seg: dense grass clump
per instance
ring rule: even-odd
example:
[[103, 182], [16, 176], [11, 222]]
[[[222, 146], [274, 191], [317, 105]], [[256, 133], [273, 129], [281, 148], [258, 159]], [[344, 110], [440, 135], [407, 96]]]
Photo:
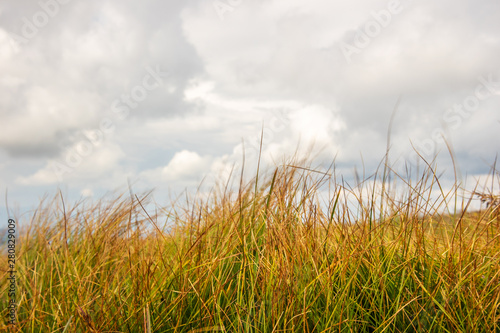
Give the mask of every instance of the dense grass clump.
[[417, 178], [401, 177], [386, 170], [379, 180], [376, 175], [351, 187], [329, 174], [313, 171], [309, 164], [294, 161], [278, 167], [274, 172], [240, 184], [235, 191], [231, 182], [215, 187], [209, 196], [151, 211], [148, 195], [120, 197], [113, 201], [83, 202], [66, 208], [60, 197], [42, 204], [23, 233], [17, 251], [18, 324], [7, 326], [6, 255], [1, 258], [1, 330], [16, 332], [424, 332], [500, 332], [500, 227], [497, 204], [482, 211], [468, 211], [471, 198], [464, 198], [458, 185], [445, 193], [431, 165]]

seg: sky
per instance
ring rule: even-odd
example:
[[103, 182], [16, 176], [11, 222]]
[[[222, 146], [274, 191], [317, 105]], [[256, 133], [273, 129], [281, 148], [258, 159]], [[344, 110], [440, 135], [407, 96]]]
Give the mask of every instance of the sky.
[[320, 170], [336, 160], [336, 173], [352, 180], [354, 167], [370, 175], [385, 157], [390, 122], [390, 162], [396, 171], [417, 163], [416, 152], [430, 161], [436, 156], [446, 184], [454, 181], [453, 164], [447, 146], [454, 151], [456, 169], [472, 183], [487, 176], [500, 149], [500, 1], [444, 0], [339, 1], [315, 0], [169, 0], [119, 1], [107, 0], [20, 0], [0, 2], [0, 194], [0, 219], [7, 220], [6, 201], [11, 214], [29, 217], [42, 198], [62, 193], [67, 200], [98, 199], [107, 193], [127, 192], [129, 183], [135, 192], [153, 190], [155, 201], [164, 204], [184, 191], [195, 191], [200, 182], [209, 187], [240, 165], [245, 151], [246, 170], [255, 171], [262, 132], [262, 165], [274, 167], [298, 149], [299, 155], [312, 151], [316, 156], [312, 164]]

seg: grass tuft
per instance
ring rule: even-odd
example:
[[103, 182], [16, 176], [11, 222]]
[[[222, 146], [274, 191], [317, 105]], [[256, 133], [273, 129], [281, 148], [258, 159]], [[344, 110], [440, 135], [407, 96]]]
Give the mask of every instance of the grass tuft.
[[69, 207], [58, 195], [50, 202], [43, 202], [23, 232], [17, 250], [18, 324], [7, 326], [7, 304], [6, 255], [1, 258], [1, 330], [17, 332], [500, 332], [500, 226], [498, 222], [498, 197], [483, 195], [481, 199], [491, 199], [486, 210], [472, 211], [468, 207], [476, 194], [487, 193], [476, 190], [466, 199], [458, 185], [446, 192], [431, 164], [417, 177], [403, 177], [385, 168], [380, 181], [374, 176], [353, 186], [337, 180], [333, 170], [318, 172], [306, 161], [293, 159], [267, 174], [260, 174], [231, 191], [230, 182], [216, 187], [207, 198], [190, 201], [183, 205], [176, 202], [153, 213], [148, 211], [150, 195], [118, 197], [111, 201], [81, 202]]

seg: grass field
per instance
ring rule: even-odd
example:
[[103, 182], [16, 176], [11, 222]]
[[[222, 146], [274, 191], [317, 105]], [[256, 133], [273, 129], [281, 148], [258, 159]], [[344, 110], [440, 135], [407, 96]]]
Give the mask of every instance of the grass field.
[[418, 175], [403, 177], [385, 169], [364, 182], [350, 186], [331, 175], [313, 170], [308, 162], [292, 160], [265, 174], [257, 172], [255, 179], [243, 180], [237, 173], [230, 182], [216, 185], [209, 196], [195, 200], [177, 200], [167, 207], [152, 208], [148, 195], [122, 195], [115, 199], [80, 203], [70, 207], [60, 196], [42, 203], [22, 235], [17, 247], [17, 326], [7, 326], [7, 257], [1, 257], [1, 330], [15, 332], [421, 332], [500, 332], [500, 225], [497, 203], [481, 211], [473, 211], [468, 207], [475, 194], [464, 195], [458, 184], [450, 190], [444, 190], [430, 164]]

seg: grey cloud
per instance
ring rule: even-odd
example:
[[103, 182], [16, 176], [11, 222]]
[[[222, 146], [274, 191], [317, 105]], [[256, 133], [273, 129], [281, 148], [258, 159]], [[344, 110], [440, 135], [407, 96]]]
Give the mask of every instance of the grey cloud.
[[[60, 153], [71, 136], [77, 136], [82, 130], [95, 127], [102, 118], [111, 115], [111, 104], [140, 83], [146, 74], [145, 66], [158, 67], [170, 73], [165, 81], [168, 85], [150, 92], [147, 98], [129, 116], [142, 119], [170, 117], [177, 114], [189, 112], [195, 107], [184, 101], [183, 92], [191, 78], [203, 72], [203, 64], [192, 47], [183, 36], [180, 15], [183, 8], [190, 2], [130, 1], [89, 1], [83, 2], [72, 1], [59, 7], [56, 15], [33, 37], [20, 44], [16, 54], [3, 60], [6, 76], [20, 83], [8, 86], [0, 80], [0, 90], [6, 94], [5, 99], [9, 102], [0, 102], [0, 115], [7, 126], [17, 126], [18, 138], [0, 136], [0, 147], [13, 156], [52, 157]], [[38, 3], [27, 1], [18, 1], [5, 4], [0, 12], [0, 29], [22, 36], [25, 20], [31, 21], [34, 14], [44, 10]], [[42, 124], [47, 135], [35, 137], [30, 141], [29, 132], [32, 127], [25, 127], [19, 117], [24, 117], [28, 123], [34, 114], [43, 115], [65, 114], [57, 122]], [[45, 90], [47, 94], [32, 95], [34, 90]], [[14, 100], [7, 95], [19, 96]], [[38, 102], [37, 97], [46, 99]], [[54, 3], [47, 0], [40, 3]], [[18, 141], [15, 145], [10, 139]]]
[[[216, 21], [204, 31], [198, 29], [210, 16], [209, 9], [186, 23], [189, 36], [202, 58], [212, 61], [211, 74], [218, 83], [217, 92], [229, 96], [252, 95], [262, 99], [291, 99], [307, 104], [319, 103], [328, 107], [339, 106], [341, 116], [347, 126], [338, 137], [350, 149], [384, 152], [388, 124], [395, 102], [400, 94], [403, 98], [393, 129], [393, 139], [399, 153], [412, 151], [411, 144], [431, 139], [434, 130], [451, 125], [443, 122], [443, 113], [455, 103], [461, 103], [467, 95], [473, 93], [479, 78], [499, 71], [500, 43], [496, 32], [500, 27], [497, 15], [500, 4], [494, 1], [476, 2], [469, 0], [455, 1], [401, 1], [404, 8], [360, 53], [353, 56], [353, 62], [348, 64], [339, 47], [341, 42], [347, 41], [372, 18], [370, 12], [384, 9], [388, 2], [366, 3], [357, 0], [356, 13], [347, 11], [352, 21], [342, 18], [342, 8], [331, 3], [304, 5], [304, 10], [284, 10], [281, 16], [275, 15], [273, 20], [265, 3], [258, 7], [240, 6], [230, 15], [238, 17], [242, 22], [228, 20], [222, 25]], [[469, 137], [465, 141], [488, 147], [484, 152], [498, 152], [496, 131], [487, 126], [491, 121], [479, 113], [463, 121], [465, 128], [477, 120], [488, 134], [489, 142], [483, 142], [477, 137]], [[460, 153], [470, 148], [459, 139], [454, 148]], [[315, 46], [313, 42], [322, 34], [330, 37], [329, 45], [324, 41]], [[333, 14], [321, 17], [319, 7]], [[233, 47], [248, 41], [244, 48]], [[220, 47], [219, 57], [212, 46]], [[498, 99], [490, 100], [498, 109]], [[245, 25], [252, 26], [254, 33], [249, 32]], [[435, 149], [447, 149], [442, 145], [436, 145]], [[364, 133], [362, 141], [356, 133]]]

